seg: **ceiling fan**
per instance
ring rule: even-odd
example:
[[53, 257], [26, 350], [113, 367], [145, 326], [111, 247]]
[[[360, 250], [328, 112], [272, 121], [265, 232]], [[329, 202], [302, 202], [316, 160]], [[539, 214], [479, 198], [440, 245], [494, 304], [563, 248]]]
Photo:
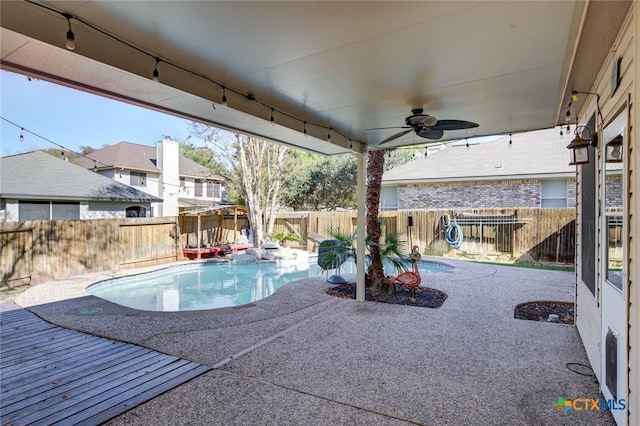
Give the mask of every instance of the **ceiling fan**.
[[412, 109], [412, 114], [405, 119], [406, 126], [388, 127], [368, 129], [366, 130], [392, 129], [396, 128], [407, 129], [393, 135], [380, 142], [378, 145], [384, 144], [401, 137], [413, 131], [418, 136], [428, 139], [441, 139], [445, 131], [466, 129], [478, 127], [480, 125], [473, 122], [461, 120], [439, 120], [432, 116], [423, 113], [423, 108]]

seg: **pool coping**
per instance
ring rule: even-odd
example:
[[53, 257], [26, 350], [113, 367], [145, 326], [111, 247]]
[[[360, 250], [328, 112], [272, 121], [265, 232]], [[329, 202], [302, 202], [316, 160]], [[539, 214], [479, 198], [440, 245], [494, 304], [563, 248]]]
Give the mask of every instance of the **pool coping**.
[[[185, 312], [147, 312], [122, 307], [87, 294], [84, 288], [97, 279], [125, 275], [127, 271], [103, 273], [35, 286], [17, 297], [16, 302], [54, 324], [132, 343], [216, 368], [203, 375], [112, 420], [109, 424], [198, 424], [214, 415], [217, 422], [253, 424], [261, 423], [300, 424], [312, 417], [320, 424], [473, 424], [480, 419], [487, 424], [554, 424], [566, 419], [553, 406], [558, 396], [598, 398], [599, 390], [589, 377], [579, 376], [565, 368], [567, 362], [589, 363], [574, 325], [515, 320], [512, 311], [518, 303], [541, 298], [573, 301], [575, 273], [529, 270], [445, 259], [457, 269], [451, 272], [429, 275], [422, 285], [446, 291], [449, 296], [441, 309], [430, 309], [342, 299], [325, 294], [330, 285], [323, 276], [291, 282], [270, 296], [249, 306]], [[606, 413], [585, 413], [578, 421], [612, 424]]]
[[[126, 307], [95, 296], [87, 291], [90, 286], [111, 280], [129, 276], [136, 276], [179, 267], [203, 265], [216, 263], [227, 263], [219, 260], [205, 259], [195, 259], [138, 268], [130, 268], [111, 271], [104, 271], [85, 274], [58, 281], [50, 281], [38, 284], [28, 289], [16, 297], [16, 303], [24, 308], [83, 297], [93, 297], [123, 308], [148, 313], [153, 312], [161, 314], [166, 313], [177, 314], [181, 313], [217, 311], [226, 312], [235, 308], [249, 307], [277, 295], [278, 291], [296, 281], [288, 283], [273, 294], [263, 299], [248, 304], [221, 308], [180, 311], [149, 311]], [[466, 274], [468, 268], [463, 265], [455, 266], [453, 262], [444, 261], [439, 258], [431, 257], [423, 257], [421, 262], [434, 264], [452, 269], [434, 274], [429, 274], [430, 281], [435, 282], [439, 281], [437, 275], [441, 274], [446, 275], [447, 281], [455, 278], [457, 274]], [[351, 282], [355, 282], [355, 274], [342, 274]], [[273, 263], [278, 261], [264, 260], [263, 263]]]

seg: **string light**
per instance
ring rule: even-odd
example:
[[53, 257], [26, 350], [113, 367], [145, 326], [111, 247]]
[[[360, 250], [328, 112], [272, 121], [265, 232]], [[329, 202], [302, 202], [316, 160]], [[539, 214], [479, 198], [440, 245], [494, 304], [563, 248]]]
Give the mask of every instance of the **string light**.
[[307, 135], [307, 130], [306, 126], [307, 122], [305, 120], [303, 123], [303, 133], [306, 138]]
[[331, 132], [332, 128], [329, 128], [327, 135], [327, 142], [330, 142], [331, 140]]
[[274, 109], [275, 108], [271, 108], [270, 120], [271, 126], [275, 126]]
[[424, 157], [427, 158], [428, 156], [428, 147], [425, 147], [425, 153]]
[[468, 138], [466, 138], [466, 149], [469, 150], [470, 148], [468, 141]]
[[64, 13], [63, 16], [67, 19], [68, 23], [68, 30], [66, 36], [66, 43], [65, 45], [67, 49], [72, 51], [76, 49], [75, 41], [75, 37], [73, 32], [71, 28], [71, 15]]
[[[101, 167], [111, 168], [115, 167], [111, 164], [108, 164], [97, 160], [82, 152], [75, 151], [41, 135], [21, 126], [16, 123], [9, 120], [4, 117], [0, 116], [0, 119], [16, 127], [21, 129], [21, 133], [23, 131], [43, 140], [56, 146], [60, 149], [60, 155], [65, 158], [65, 152], [71, 153], [78, 157], [82, 157], [93, 162], [93, 170], [97, 173], [98, 166], [98, 162]], [[174, 187], [179, 187], [179, 184], [166, 183], [166, 185]], [[216, 181], [213, 178], [212, 181]], [[209, 179], [206, 181], [210, 181]]]
[[[599, 102], [600, 100], [600, 96], [597, 92], [579, 91], [573, 90], [571, 94], [571, 102], [569, 103], [569, 107], [572, 103], [573, 102], [577, 102], [579, 99], [578, 94], [592, 95], [596, 96], [596, 109], [599, 119], [600, 117], [601, 124], [604, 128], [604, 120], [601, 111]], [[577, 121], [577, 116], [576, 118], [576, 123]]]
[[158, 82], [159, 82], [159, 77], [158, 64], [159, 64], [161, 60], [159, 57], [155, 57], [155, 65], [152, 76], [153, 81]]
[[[0, 116], [0, 119], [20, 129], [20, 141], [23, 142], [24, 140], [24, 133], [28, 133], [36, 137], [54, 145], [61, 149], [61, 155], [64, 156], [64, 151], [73, 153], [79, 157], [84, 157], [95, 162], [97, 161], [80, 152], [77, 152], [53, 141], [41, 135], [21, 126], [16, 123], [11, 121], [4, 117]], [[105, 163], [101, 163], [103, 166], [109, 166]]]
[[[259, 100], [253, 95], [248, 95], [236, 90], [227, 87], [221, 82], [215, 80], [202, 73], [195, 71], [173, 62], [165, 58], [161, 58], [150, 52], [111, 33], [88, 21], [75, 15], [71, 15], [65, 12], [45, 4], [28, 1], [31, 6], [41, 8], [57, 14], [68, 20], [69, 28], [67, 35], [67, 41], [73, 40], [75, 48], [75, 37], [71, 29], [70, 19], [72, 19], [88, 27], [104, 36], [113, 40], [151, 58], [155, 59], [156, 63], [152, 75], [153, 81], [159, 81], [159, 76], [158, 65], [160, 62], [184, 72], [203, 79], [219, 87], [223, 91], [222, 102], [222, 106], [227, 106], [226, 97], [226, 89], [240, 96], [243, 96], [258, 103], [271, 111], [271, 117], [275, 111], [284, 117], [288, 117], [299, 122], [304, 121], [298, 117], [273, 107]], [[310, 122], [305, 121], [304, 124], [305, 129], [307, 123], [322, 129], [326, 129], [341, 136], [345, 139], [348, 139], [346, 135], [330, 127]], [[353, 146], [351, 139], [349, 147]], [[216, 105], [213, 105], [214, 110]], [[275, 120], [271, 121], [274, 124]], [[72, 47], [66, 46], [70, 49]]]
[[512, 134], [509, 134], [510, 138], [509, 140], [509, 144], [508, 147], [511, 148], [512, 146]]
[[560, 139], [563, 139], [563, 134], [564, 136], [563, 131], [563, 126], [560, 126]]
[[349, 148], [352, 149], [353, 149], [353, 144], [351, 139], [349, 139]]

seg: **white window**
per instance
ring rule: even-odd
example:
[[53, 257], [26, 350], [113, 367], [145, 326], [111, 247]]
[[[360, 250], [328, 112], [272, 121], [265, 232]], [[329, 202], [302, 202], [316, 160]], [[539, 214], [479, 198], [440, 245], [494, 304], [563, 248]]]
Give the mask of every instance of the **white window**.
[[51, 218], [54, 220], [76, 220], [80, 218], [80, 207], [78, 202], [52, 202], [51, 209]]
[[38, 220], [77, 220], [80, 216], [80, 207], [78, 202], [62, 202], [40, 201], [19, 201], [18, 209], [19, 211], [19, 221]]
[[207, 197], [210, 198], [214, 198], [219, 199], [221, 196], [221, 184], [216, 182], [208, 182], [207, 185]]
[[145, 187], [146, 185], [146, 173], [130, 171], [130, 186], [134, 186]]
[[381, 205], [380, 210], [398, 210], [398, 205], [397, 186], [383, 186], [381, 192]]
[[567, 179], [560, 179], [556, 180], [543, 180], [541, 184], [541, 207], [546, 208], [554, 208], [567, 207]]

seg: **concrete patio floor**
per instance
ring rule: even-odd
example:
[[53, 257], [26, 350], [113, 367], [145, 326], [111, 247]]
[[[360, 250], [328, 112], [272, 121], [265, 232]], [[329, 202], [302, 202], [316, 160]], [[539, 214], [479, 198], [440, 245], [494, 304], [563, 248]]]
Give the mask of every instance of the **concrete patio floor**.
[[441, 425], [534, 425], [615, 424], [606, 411], [560, 411], [554, 407], [559, 397], [600, 399], [601, 395], [593, 379], [568, 370], [566, 363], [589, 364], [575, 326], [513, 319], [515, 305], [532, 300], [574, 301], [574, 273], [486, 265], [446, 259], [455, 271], [423, 277], [423, 285], [447, 292], [448, 298], [439, 310], [333, 298], [325, 293], [330, 286], [322, 277], [292, 282], [264, 300], [236, 308], [175, 313], [153, 313], [126, 308], [86, 294], [87, 284], [131, 271], [96, 274], [34, 286], [17, 297], [15, 302], [54, 324], [136, 344], [216, 368], [111, 420], [108, 425], [161, 425], [258, 424], [262, 425], [339, 424], [381, 425], [410, 424]]

